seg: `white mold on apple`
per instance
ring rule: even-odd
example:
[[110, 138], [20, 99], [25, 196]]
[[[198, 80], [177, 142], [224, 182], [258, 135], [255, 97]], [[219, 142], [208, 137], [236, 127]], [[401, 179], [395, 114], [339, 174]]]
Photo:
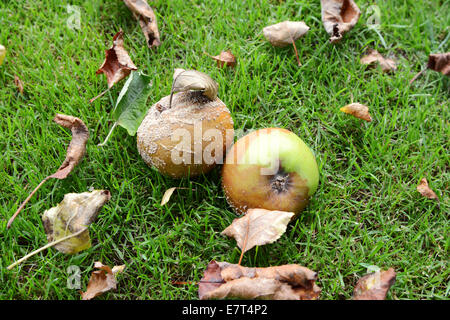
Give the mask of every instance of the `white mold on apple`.
[[295, 134], [289, 130], [278, 128], [267, 128], [255, 131], [239, 139], [228, 152], [222, 171], [222, 184], [228, 203], [239, 213], [245, 213], [248, 209], [255, 208], [293, 212], [297, 215], [308, 205], [310, 197], [317, 191], [319, 180], [319, 173], [317, 163], [314, 155], [308, 146]]
[[233, 122], [230, 112], [226, 106], [217, 96], [217, 85], [208, 75], [192, 70], [176, 69], [172, 91], [182, 91], [165, 97], [151, 107], [141, 124], [137, 132], [137, 145], [139, 153], [147, 164], [154, 167], [160, 172], [174, 178], [179, 178], [198, 175], [209, 171], [218, 163], [222, 163], [226, 151], [232, 144], [234, 135]]

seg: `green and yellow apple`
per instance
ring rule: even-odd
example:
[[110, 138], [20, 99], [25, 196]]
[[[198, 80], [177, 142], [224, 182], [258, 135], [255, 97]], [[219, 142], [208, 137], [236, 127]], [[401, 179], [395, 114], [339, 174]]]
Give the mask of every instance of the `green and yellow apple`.
[[239, 213], [244, 213], [251, 208], [261, 208], [269, 210], [275, 210], [293, 212], [297, 215], [307, 206], [310, 198], [315, 192], [318, 186], [319, 178], [318, 168], [315, 157], [309, 147], [295, 134], [289, 130], [278, 128], [267, 128], [255, 131], [239, 139], [228, 152], [222, 171], [222, 183], [228, 203]]

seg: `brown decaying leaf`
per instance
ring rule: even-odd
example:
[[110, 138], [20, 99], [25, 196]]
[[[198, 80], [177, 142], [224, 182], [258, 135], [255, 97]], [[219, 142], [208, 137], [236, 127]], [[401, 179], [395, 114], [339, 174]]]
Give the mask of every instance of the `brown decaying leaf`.
[[377, 62], [380, 66], [383, 71], [385, 72], [396, 71], [397, 67], [395, 61], [391, 59], [385, 58], [376, 50], [372, 49], [369, 49], [369, 50], [365, 56], [360, 59], [361, 64], [371, 65]]
[[96, 218], [104, 204], [109, 201], [111, 196], [109, 190], [95, 190], [91, 192], [77, 193], [70, 193], [65, 195], [63, 201], [56, 206], [44, 212], [42, 219], [48, 242], [53, 242], [84, 230], [80, 235], [59, 243], [54, 246], [58, 251], [68, 254], [74, 254], [91, 247], [91, 242], [88, 227]]
[[330, 36], [330, 42], [334, 43], [338, 41], [342, 38], [344, 34], [354, 27], [358, 20], [361, 14], [360, 10], [356, 4], [353, 0], [321, 0], [321, 8], [322, 20], [324, 27], [326, 31]]
[[279, 47], [283, 47], [293, 43], [299, 38], [308, 32], [309, 28], [303, 21], [286, 21], [272, 25], [263, 28], [263, 33], [266, 39], [274, 46]]
[[417, 186], [417, 190], [421, 195], [426, 197], [429, 199], [438, 199], [437, 195], [436, 194], [429, 186], [426, 178], [422, 178], [419, 185]]
[[222, 234], [235, 238], [238, 246], [242, 250], [242, 254], [254, 247], [270, 243], [272, 243], [281, 237], [281, 236], [286, 230], [286, 226], [294, 215], [292, 212], [278, 211], [273, 211], [262, 209], [249, 209], [244, 216], [233, 220], [232, 224], [223, 230]]
[[173, 93], [178, 92], [191, 91], [189, 90], [198, 91], [202, 91], [203, 95], [211, 100], [215, 100], [217, 96], [218, 90], [218, 83], [212, 79], [209, 75], [195, 70], [185, 70], [177, 67], [174, 71], [171, 93], [170, 97], [169, 108], [171, 107]]
[[129, 75], [132, 70], [137, 70], [137, 68], [132, 61], [124, 47], [123, 35], [123, 31], [119, 31], [113, 38], [113, 46], [109, 49], [105, 51], [105, 60], [96, 73], [99, 74], [104, 73], [106, 76], [109, 89], [115, 84]]
[[305, 267], [295, 264], [262, 268], [249, 268], [226, 262], [219, 262], [211, 261], [207, 268], [199, 285], [199, 298], [203, 300], [212, 299], [237, 298], [242, 299], [260, 299], [283, 300], [314, 300], [318, 298], [321, 290], [315, 283], [317, 279], [317, 273]]
[[94, 268], [99, 269], [92, 272], [86, 291], [87, 292], [81, 292], [82, 300], [90, 300], [106, 292], [111, 290], [116, 289], [117, 285], [116, 277], [117, 273], [124, 271], [125, 266], [114, 267], [112, 270], [108, 265], [104, 265], [100, 262], [95, 262]]
[[353, 116], [364, 120], [369, 122], [373, 121], [369, 113], [369, 109], [367, 106], [357, 103], [353, 103], [340, 108], [340, 112], [341, 111], [348, 114], [353, 115]]
[[428, 69], [440, 72], [445, 75], [450, 76], [450, 52], [445, 53], [435, 54], [430, 54], [426, 68], [419, 72], [410, 80], [409, 84], [411, 84]]
[[384, 300], [390, 287], [394, 284], [396, 278], [396, 274], [393, 268], [389, 268], [388, 270], [384, 271], [379, 271], [366, 275], [357, 281], [353, 294], [353, 300]]
[[219, 68], [223, 68], [225, 66], [233, 67], [233, 69], [236, 65], [236, 58], [229, 49], [226, 51], [221, 51], [221, 53], [219, 55], [215, 56], [209, 56], [213, 59], [217, 61], [217, 65]]
[[14, 82], [20, 94], [23, 94], [24, 90], [23, 82], [21, 80], [16, 74], [14, 77]]
[[152, 48], [160, 45], [160, 36], [158, 28], [157, 23], [156, 17], [152, 8], [148, 4], [146, 0], [123, 0], [126, 5], [132, 12], [135, 18], [138, 20], [147, 42], [148, 47]]
[[450, 76], [450, 52], [446, 52], [448, 53], [435, 54], [431, 54], [429, 55], [429, 59], [427, 64], [427, 68], [435, 71], [440, 72], [445, 75]]
[[50, 178], [65, 179], [73, 169], [82, 159], [86, 151], [86, 145], [89, 135], [88, 129], [81, 119], [72, 116], [57, 114], [53, 120], [58, 124], [66, 128], [71, 129], [72, 135], [72, 139], [68, 147], [66, 157], [59, 169], [53, 174], [47, 177], [34, 189], [9, 220], [7, 226], [9, 228], [16, 217], [38, 189]]

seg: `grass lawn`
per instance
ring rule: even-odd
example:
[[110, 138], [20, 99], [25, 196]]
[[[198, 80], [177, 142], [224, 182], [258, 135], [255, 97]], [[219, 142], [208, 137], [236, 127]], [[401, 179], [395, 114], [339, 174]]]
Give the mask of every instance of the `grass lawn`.
[[[135, 64], [154, 79], [149, 106], [170, 93], [173, 69], [179, 67], [204, 71], [219, 83], [219, 96], [230, 109], [237, 129], [247, 130], [268, 127], [284, 127], [298, 134], [315, 152], [320, 170], [320, 186], [308, 207], [277, 242], [251, 250], [245, 254], [242, 265], [259, 267], [297, 263], [319, 272], [321, 299], [350, 299], [357, 280], [366, 273], [368, 264], [397, 270], [397, 281], [388, 294], [388, 299], [447, 299], [449, 292], [448, 250], [449, 246], [449, 78], [430, 70], [408, 87], [409, 80], [426, 65], [428, 54], [449, 51], [450, 2], [439, 0], [418, 1], [408, 0], [375, 1], [381, 10], [380, 33], [367, 28], [369, 1], [357, 1], [363, 14], [358, 23], [339, 44], [331, 45], [321, 22], [320, 1], [152, 1], [158, 20], [162, 43], [156, 52], [148, 50], [140, 27], [122, 1], [92, 0], [72, 0], [69, 4], [78, 6], [81, 13], [81, 29], [70, 29], [66, 22], [72, 14], [66, 6], [69, 1], [49, 0], [2, 0], [0, 4], [0, 41], [8, 50], [7, 58], [0, 68], [0, 299], [80, 299], [79, 290], [67, 288], [68, 266], [75, 265], [81, 269], [81, 289], [85, 290], [95, 260], [111, 265], [127, 264], [126, 272], [119, 277], [118, 290], [103, 295], [97, 299], [197, 299], [196, 285], [174, 286], [171, 281], [198, 281], [210, 259], [238, 263], [240, 252], [233, 239], [219, 235], [237, 216], [226, 202], [220, 183], [220, 167], [207, 175], [190, 179], [176, 180], [163, 176], [147, 166], [138, 154], [135, 137], [129, 136], [123, 128], [117, 128], [106, 147], [98, 148], [113, 124], [109, 115], [124, 81], [91, 105], [87, 101], [107, 88], [105, 76], [94, 73], [103, 62], [105, 49], [111, 46], [113, 35], [122, 28], [125, 33], [125, 46]], [[94, 247], [73, 256], [64, 255], [53, 249], [45, 250], [9, 272], [6, 267], [21, 257], [47, 243], [41, 219], [42, 212], [59, 203], [67, 192], [86, 192], [91, 188], [111, 190], [112, 197], [90, 228]], [[6, 230], [6, 223], [29, 193], [42, 179], [56, 170], [64, 159], [71, 133], [51, 121], [57, 112], [80, 117], [90, 130], [86, 157], [66, 180], [49, 180], [31, 200], [10, 229]], [[262, 27], [286, 20], [303, 20], [312, 29], [296, 43], [303, 66], [298, 68], [293, 48], [274, 48], [262, 36]], [[398, 71], [393, 74], [383, 74], [379, 68], [369, 69], [358, 62], [368, 46], [398, 61]], [[340, 112], [339, 108], [353, 101], [368, 105], [374, 122], [367, 123]], [[221, 70], [204, 52], [215, 55], [228, 48], [239, 58], [236, 69]], [[424, 176], [440, 199], [440, 205], [421, 196], [415, 188]], [[165, 190], [175, 185], [196, 190], [176, 190], [168, 205], [161, 207], [159, 203]], [[15, 74], [24, 82], [24, 95], [19, 94], [14, 83]]]

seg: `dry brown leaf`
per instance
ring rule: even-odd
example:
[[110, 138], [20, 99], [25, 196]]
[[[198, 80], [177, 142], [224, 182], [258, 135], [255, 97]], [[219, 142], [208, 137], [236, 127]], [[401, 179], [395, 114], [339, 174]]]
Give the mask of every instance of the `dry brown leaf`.
[[113, 38], [113, 46], [109, 49], [105, 51], [105, 60], [96, 73], [99, 74], [104, 73], [106, 76], [109, 89], [115, 84], [126, 77], [130, 74], [132, 70], [137, 70], [137, 68], [132, 61], [124, 47], [123, 35], [123, 31], [119, 31]]
[[244, 253], [256, 246], [272, 243], [281, 237], [281, 236], [286, 230], [286, 226], [294, 215], [294, 212], [277, 211], [273, 211], [262, 209], [249, 209], [243, 217], [235, 219], [230, 226], [223, 230], [222, 234], [235, 238], [238, 246], [242, 251]]
[[379, 271], [366, 275], [360, 279], [358, 281], [355, 287], [353, 295], [353, 300], [384, 300], [390, 287], [394, 284], [396, 278], [396, 274], [393, 268], [389, 268], [388, 270], [384, 271]]
[[[211, 280], [208, 284], [200, 282], [199, 286], [199, 299], [221, 299], [228, 298], [251, 299], [292, 300], [312, 300], [317, 299], [320, 293], [320, 288], [314, 283], [317, 279], [317, 273], [307, 268], [295, 264], [263, 268], [249, 268], [226, 262], [218, 262], [212, 261], [205, 272], [205, 276], [201, 281]], [[202, 285], [202, 290], [200, 290], [200, 285]]]
[[421, 179], [420, 183], [417, 187], [417, 191], [423, 196], [427, 197], [429, 199], [438, 199], [437, 195], [436, 194], [429, 186], [426, 178], [422, 178], [424, 179]]
[[86, 145], [89, 135], [88, 129], [82, 120], [72, 116], [57, 114], [53, 120], [60, 125], [71, 130], [72, 134], [72, 139], [68, 147], [66, 157], [59, 169], [53, 174], [47, 177], [34, 189], [9, 220], [7, 226], [9, 228], [16, 217], [38, 189], [48, 180], [51, 178], [64, 179], [68, 176], [76, 165], [81, 161], [85, 154], [86, 150]]
[[109, 190], [95, 190], [91, 192], [77, 193], [70, 193], [65, 195], [63, 201], [56, 206], [44, 212], [42, 219], [48, 242], [53, 242], [82, 231], [82, 233], [65, 241], [60, 242], [54, 246], [59, 251], [68, 254], [74, 254], [91, 247], [91, 242], [88, 227], [96, 218], [104, 204], [109, 201], [111, 196]]
[[419, 72], [410, 80], [409, 84], [411, 84], [421, 75], [428, 69], [440, 72], [445, 75], [450, 76], [450, 52], [446, 52], [448, 53], [434, 54], [430, 54], [426, 68]]
[[210, 76], [204, 73], [194, 70], [186, 70], [179, 68], [174, 70], [173, 82], [172, 86], [169, 105], [169, 109], [171, 106], [173, 93], [177, 92], [192, 91], [201, 91], [203, 94], [205, 96], [211, 100], [215, 100], [217, 96], [218, 88], [218, 83], [213, 80]]
[[450, 76], [450, 52], [446, 52], [448, 53], [434, 54], [430, 54], [427, 66], [427, 68], [435, 71], [440, 72], [445, 75]]
[[367, 106], [357, 103], [353, 103], [340, 108], [340, 112], [341, 111], [348, 114], [353, 115], [353, 116], [364, 120], [369, 122], [373, 121], [369, 113], [369, 109]]
[[172, 187], [172, 188], [167, 189], [164, 194], [162, 198], [161, 204], [160, 205], [162, 206], [166, 204], [170, 199], [170, 198], [175, 190], [176, 189], [177, 189], [176, 187]]
[[104, 265], [100, 262], [95, 262], [94, 268], [99, 269], [92, 272], [87, 288], [86, 292], [81, 292], [82, 300], [90, 300], [100, 295], [105, 292], [116, 289], [117, 285], [116, 277], [117, 273], [122, 272], [125, 267], [124, 265], [120, 266], [116, 266], [111, 269], [108, 265]]
[[279, 23], [265, 27], [263, 30], [264, 35], [269, 42], [274, 46], [279, 47], [283, 47], [293, 43], [299, 38], [308, 32], [309, 28], [303, 21], [286, 21]]
[[226, 51], [221, 51], [220, 55], [214, 56], [209, 56], [213, 59], [217, 61], [217, 65], [219, 68], [223, 68], [224, 66], [235, 67], [236, 65], [236, 58], [229, 49]]
[[344, 34], [354, 27], [358, 20], [361, 14], [360, 10], [356, 4], [353, 0], [321, 0], [321, 7], [322, 21], [326, 31], [330, 36], [330, 42], [334, 43], [338, 41], [342, 38]]
[[219, 265], [216, 261], [212, 260], [208, 265], [206, 269], [202, 278], [199, 283], [199, 298], [202, 299], [205, 294], [216, 289], [221, 286], [225, 282], [221, 275], [221, 269]]
[[152, 8], [148, 4], [146, 0], [123, 0], [126, 5], [132, 12], [135, 18], [138, 20], [147, 42], [148, 47], [152, 48], [160, 45], [160, 36], [158, 28], [157, 23], [156, 17]]
[[23, 82], [21, 80], [16, 74], [14, 77], [14, 82], [20, 94], [23, 94], [24, 90]]
[[391, 59], [385, 58], [376, 50], [372, 49], [370, 49], [366, 55], [360, 59], [361, 64], [371, 65], [377, 62], [380, 66], [383, 71], [385, 72], [396, 71], [397, 67], [395, 61]]

